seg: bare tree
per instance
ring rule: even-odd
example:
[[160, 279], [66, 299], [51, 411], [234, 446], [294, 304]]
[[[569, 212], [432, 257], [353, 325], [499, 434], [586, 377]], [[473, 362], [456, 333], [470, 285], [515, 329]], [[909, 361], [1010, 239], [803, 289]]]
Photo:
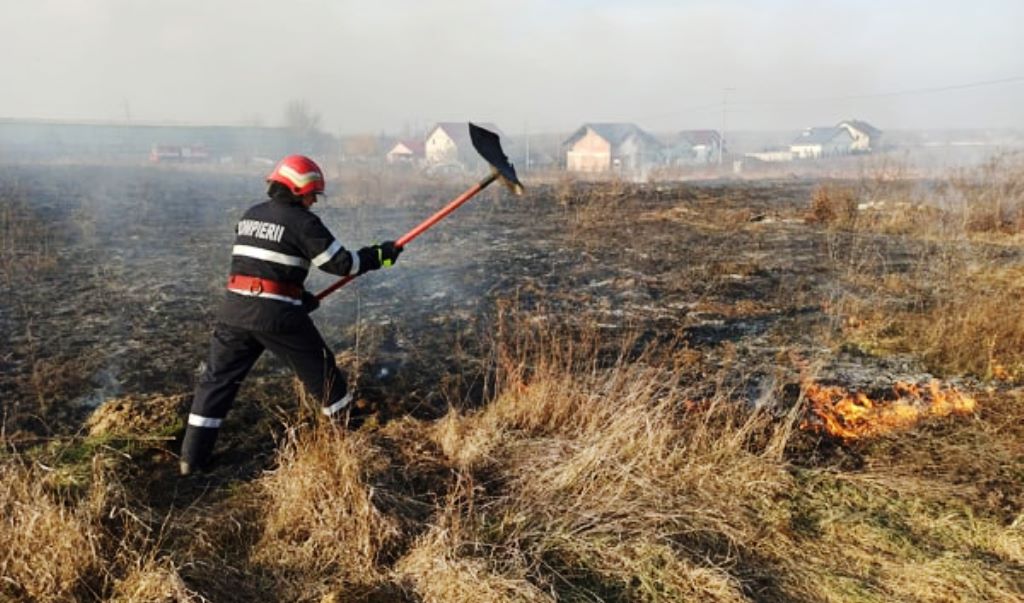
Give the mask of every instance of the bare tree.
[[317, 154], [329, 148], [330, 136], [321, 130], [321, 115], [312, 109], [306, 100], [292, 100], [285, 107], [285, 127], [288, 132], [294, 152], [299, 151], [313, 154]]
[[314, 135], [320, 131], [321, 123], [321, 115], [313, 110], [305, 100], [292, 100], [287, 104], [285, 112], [285, 126], [295, 134], [303, 136], [307, 136]]

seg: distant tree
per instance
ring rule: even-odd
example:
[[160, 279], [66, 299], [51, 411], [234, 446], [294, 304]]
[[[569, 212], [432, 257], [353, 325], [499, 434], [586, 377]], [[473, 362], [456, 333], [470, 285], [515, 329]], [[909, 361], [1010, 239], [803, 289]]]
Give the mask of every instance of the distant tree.
[[325, 150], [330, 143], [330, 136], [321, 130], [322, 119], [320, 114], [312, 109], [306, 100], [292, 100], [285, 107], [285, 125], [295, 150], [311, 154], [317, 154]]
[[308, 102], [304, 100], [292, 100], [287, 105], [285, 111], [285, 126], [290, 130], [297, 134], [306, 135], [318, 132], [321, 126], [321, 115], [312, 110]]

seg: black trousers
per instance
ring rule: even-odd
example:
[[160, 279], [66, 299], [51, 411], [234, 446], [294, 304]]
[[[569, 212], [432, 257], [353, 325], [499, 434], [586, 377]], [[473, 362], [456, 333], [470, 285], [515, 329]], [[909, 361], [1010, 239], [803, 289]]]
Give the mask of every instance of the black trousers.
[[347, 406], [351, 397], [347, 395], [347, 384], [345, 376], [337, 367], [332, 353], [309, 317], [288, 333], [270, 333], [241, 328], [219, 323], [212, 334], [208, 361], [195, 390], [182, 449], [182, 460], [194, 466], [200, 466], [208, 460], [221, 426], [231, 407], [243, 380], [264, 351], [268, 350], [289, 364], [310, 394], [320, 401], [324, 414], [335, 415]]

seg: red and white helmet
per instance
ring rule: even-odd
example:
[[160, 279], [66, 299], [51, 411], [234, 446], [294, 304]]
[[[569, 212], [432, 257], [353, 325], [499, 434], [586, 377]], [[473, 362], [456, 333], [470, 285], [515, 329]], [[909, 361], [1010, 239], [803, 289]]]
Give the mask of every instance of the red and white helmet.
[[267, 182], [276, 182], [285, 186], [294, 194], [299, 196], [311, 193], [324, 193], [324, 175], [319, 166], [311, 159], [302, 155], [289, 155], [281, 160], [267, 177]]

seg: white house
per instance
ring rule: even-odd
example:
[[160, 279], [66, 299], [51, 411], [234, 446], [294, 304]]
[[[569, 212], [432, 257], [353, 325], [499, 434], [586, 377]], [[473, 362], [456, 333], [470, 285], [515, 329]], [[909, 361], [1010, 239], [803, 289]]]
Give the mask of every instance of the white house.
[[764, 162], [785, 162], [794, 160], [794, 154], [789, 148], [772, 148], [760, 151], [744, 153], [744, 157], [753, 159]]
[[853, 138], [851, 145], [851, 151], [855, 153], [867, 153], [879, 149], [881, 145], [881, 138], [882, 132], [871, 125], [863, 121], [851, 119], [840, 122], [837, 127], [847, 130]]
[[[427, 164], [432, 165], [460, 165], [466, 167], [473, 165], [480, 160], [472, 145], [467, 122], [439, 122], [428, 132], [424, 145], [424, 157]], [[477, 125], [496, 133], [501, 134], [495, 125], [490, 123], [478, 123]]]
[[851, 146], [854, 140], [852, 135], [846, 128], [832, 127], [812, 127], [807, 129], [790, 144], [790, 151], [795, 159], [814, 159], [851, 154]]

